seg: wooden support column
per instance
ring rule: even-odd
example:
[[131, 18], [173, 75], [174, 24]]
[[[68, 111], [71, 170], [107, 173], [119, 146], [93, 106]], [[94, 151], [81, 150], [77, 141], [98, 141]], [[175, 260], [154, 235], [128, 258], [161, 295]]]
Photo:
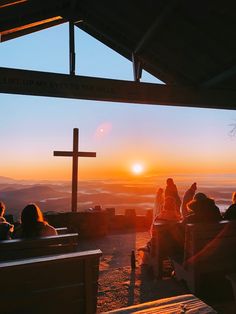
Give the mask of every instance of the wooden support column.
[[69, 57], [70, 75], [75, 75], [75, 48], [74, 31], [74, 23], [73, 21], [69, 21], [69, 55], [70, 53]]

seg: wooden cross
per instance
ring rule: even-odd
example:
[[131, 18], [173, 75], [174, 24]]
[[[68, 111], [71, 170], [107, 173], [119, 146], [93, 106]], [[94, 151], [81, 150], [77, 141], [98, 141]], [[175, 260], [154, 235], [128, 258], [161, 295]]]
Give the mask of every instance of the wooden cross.
[[72, 163], [72, 199], [71, 206], [72, 212], [77, 212], [77, 198], [78, 178], [78, 157], [96, 157], [96, 152], [82, 152], [78, 151], [79, 145], [79, 132], [78, 128], [74, 128], [73, 131], [73, 151], [54, 151], [54, 156], [72, 157], [73, 158]]

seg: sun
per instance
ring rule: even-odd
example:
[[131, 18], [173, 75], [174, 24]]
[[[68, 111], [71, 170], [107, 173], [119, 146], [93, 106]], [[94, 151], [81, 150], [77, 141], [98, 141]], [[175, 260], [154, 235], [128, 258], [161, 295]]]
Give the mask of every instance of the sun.
[[139, 163], [134, 163], [136, 164], [133, 164], [131, 169], [133, 173], [139, 175], [137, 174], [141, 174], [144, 170], [144, 169], [143, 165]]

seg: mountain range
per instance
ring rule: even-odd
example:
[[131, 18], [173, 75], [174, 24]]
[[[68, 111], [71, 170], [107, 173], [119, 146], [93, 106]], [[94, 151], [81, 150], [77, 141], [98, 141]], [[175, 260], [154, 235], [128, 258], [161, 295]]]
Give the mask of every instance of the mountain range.
[[[85, 210], [99, 204], [103, 208], [112, 207], [116, 207], [116, 213], [123, 213], [126, 208], [135, 208], [137, 214], [143, 214], [148, 209], [152, 209], [154, 202], [156, 190], [160, 187], [164, 188], [166, 178], [159, 177], [149, 178], [151, 177], [133, 180], [97, 180], [79, 181], [78, 188], [78, 210]], [[13, 214], [15, 219], [19, 219], [21, 211], [28, 203], [37, 203], [43, 212], [61, 212], [70, 211], [71, 205], [71, 183], [68, 181], [39, 181], [15, 180], [11, 178], [0, 176], [0, 199], [6, 204], [7, 210], [6, 214]], [[234, 185], [234, 178], [225, 176], [217, 179], [209, 177], [203, 180], [200, 176], [196, 179], [198, 188], [197, 192], [202, 192], [215, 199], [216, 203], [223, 212], [230, 204], [232, 192], [235, 190]], [[176, 176], [176, 181], [181, 198], [187, 188], [193, 183], [193, 175], [185, 178]]]

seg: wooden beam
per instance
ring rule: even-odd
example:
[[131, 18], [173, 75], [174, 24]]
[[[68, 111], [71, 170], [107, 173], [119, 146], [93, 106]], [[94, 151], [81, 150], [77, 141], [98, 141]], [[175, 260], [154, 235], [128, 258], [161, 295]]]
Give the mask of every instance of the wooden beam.
[[25, 25], [21, 28], [12, 29], [8, 31], [6, 31], [0, 32], [1, 36], [1, 40], [0, 41], [2, 42], [30, 34], [34, 32], [40, 31], [54, 26], [59, 25], [63, 23], [68, 22], [64, 19], [55, 19], [57, 20], [47, 21], [46, 19], [45, 24], [42, 20], [41, 22], [43, 23], [37, 24], [37, 23], [33, 25]]
[[98, 78], [79, 76], [74, 76], [63, 74], [4, 68], [0, 68], [0, 93], [18, 94], [40, 96], [56, 97], [81, 99], [118, 102], [178, 106], [236, 110], [236, 90], [231, 90], [209, 89], [200, 88], [169, 86], [160, 84], [143, 83], [117, 80]]
[[203, 82], [202, 86], [205, 87], [211, 87], [215, 85], [219, 84], [235, 75], [236, 71], [236, 66], [234, 66], [216, 75], [210, 79], [204, 82]]
[[139, 43], [137, 45], [134, 51], [135, 54], [139, 54], [144, 47], [145, 49], [145, 47], [149, 41], [150, 41], [157, 31], [157, 30], [161, 25], [167, 18], [174, 9], [179, 3], [179, 0], [172, 0], [170, 3], [165, 6], [163, 12], [162, 11], [160, 15], [158, 15], [156, 19], [149, 28], [141, 39]]
[[74, 29], [74, 24], [72, 20], [70, 20], [69, 23], [69, 63], [70, 73], [71, 75], [75, 75], [75, 46]]

